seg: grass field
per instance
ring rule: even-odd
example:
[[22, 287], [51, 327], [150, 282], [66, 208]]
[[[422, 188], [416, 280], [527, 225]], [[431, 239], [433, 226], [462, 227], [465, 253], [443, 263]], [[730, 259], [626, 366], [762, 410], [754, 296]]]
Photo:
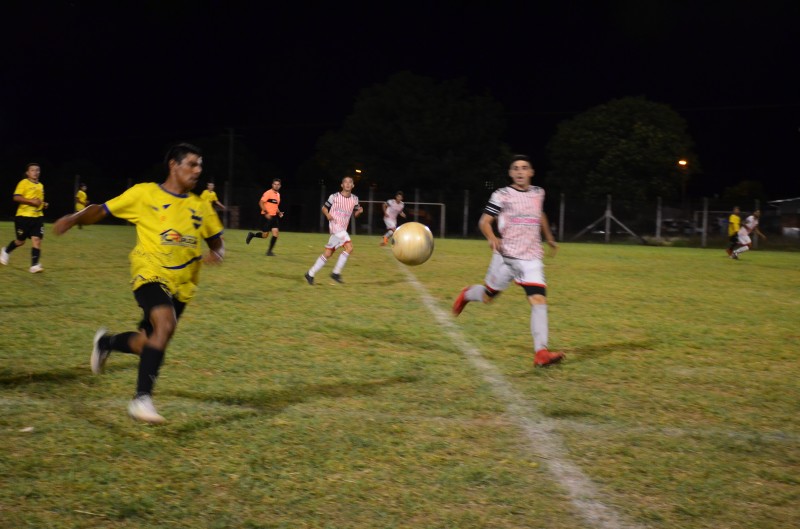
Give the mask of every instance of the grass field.
[[[565, 243], [547, 265], [551, 349], [566, 351], [566, 362], [553, 368], [533, 370], [528, 306], [521, 289], [513, 287], [491, 306], [470, 304], [458, 319], [449, 315], [450, 304], [463, 286], [482, 281], [490, 255], [483, 240], [437, 240], [433, 258], [418, 268], [399, 266], [377, 237], [355, 236], [355, 251], [343, 273], [344, 286], [329, 280], [330, 262], [311, 288], [302, 277], [328, 240], [324, 234], [282, 233], [273, 257], [265, 257], [266, 241], [244, 245], [245, 231], [227, 231], [228, 253], [223, 267], [204, 269], [199, 294], [189, 306], [167, 353], [154, 401], [168, 422], [159, 428], [132, 422], [125, 413], [135, 385], [136, 357], [112, 353], [103, 376], [92, 376], [88, 364], [92, 335], [101, 324], [115, 331], [132, 330], [141, 315], [128, 288], [128, 254], [136, 238], [131, 226], [91, 226], [57, 238], [48, 232], [43, 247], [44, 274], [28, 274], [30, 243], [13, 253], [9, 267], [0, 267], [0, 439], [0, 526], [7, 528], [536, 528], [631, 527], [664, 528], [784, 528], [800, 526], [800, 253], [768, 252], [768, 244], [732, 262], [722, 250]], [[0, 244], [14, 236], [10, 223], [0, 223]]]

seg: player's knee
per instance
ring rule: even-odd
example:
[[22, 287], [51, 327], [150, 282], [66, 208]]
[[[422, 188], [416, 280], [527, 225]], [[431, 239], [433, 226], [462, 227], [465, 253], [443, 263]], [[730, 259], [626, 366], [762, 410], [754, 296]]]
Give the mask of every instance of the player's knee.
[[544, 303], [546, 300], [546, 288], [541, 285], [522, 285], [525, 292], [531, 303]]
[[492, 289], [489, 287], [484, 285], [484, 289], [483, 302], [488, 303], [492, 302], [495, 298], [501, 294], [501, 291]]

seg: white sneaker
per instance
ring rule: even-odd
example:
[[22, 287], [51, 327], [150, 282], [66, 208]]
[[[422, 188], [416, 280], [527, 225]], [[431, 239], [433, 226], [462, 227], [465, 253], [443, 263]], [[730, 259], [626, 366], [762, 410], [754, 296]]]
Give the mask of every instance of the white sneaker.
[[99, 374], [103, 373], [105, 364], [109, 354], [110, 350], [99, 348], [99, 340], [107, 333], [107, 329], [101, 326], [97, 331], [94, 337], [93, 344], [93, 350], [90, 359], [90, 365], [93, 374]]
[[133, 419], [152, 424], [160, 424], [165, 422], [165, 418], [159, 414], [155, 408], [151, 398], [149, 395], [142, 395], [130, 401], [128, 408], [128, 413]]
[[9, 255], [6, 250], [4, 246], [0, 251], [0, 264], [4, 265], [8, 265], [9, 261]]
[[44, 271], [44, 270], [43, 266], [39, 263], [36, 264], [30, 267], [29, 272], [32, 273], [39, 273]]

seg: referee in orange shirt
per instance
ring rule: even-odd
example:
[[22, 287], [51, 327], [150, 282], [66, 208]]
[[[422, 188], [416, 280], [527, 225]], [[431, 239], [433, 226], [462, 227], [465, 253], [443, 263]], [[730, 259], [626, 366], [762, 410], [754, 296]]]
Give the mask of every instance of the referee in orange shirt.
[[256, 232], [248, 232], [246, 243], [250, 244], [252, 238], [268, 238], [270, 231], [272, 235], [266, 256], [274, 256], [273, 250], [279, 235], [279, 219], [285, 214], [279, 209], [280, 201], [280, 196], [281, 180], [278, 178], [274, 178], [270, 189], [263, 194], [259, 202], [261, 213], [265, 218], [262, 231]]

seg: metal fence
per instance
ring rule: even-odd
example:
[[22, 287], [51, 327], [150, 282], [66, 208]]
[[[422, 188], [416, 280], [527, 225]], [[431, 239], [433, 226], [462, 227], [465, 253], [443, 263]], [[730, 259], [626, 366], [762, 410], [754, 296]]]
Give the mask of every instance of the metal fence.
[[[785, 244], [800, 246], [800, 237], [783, 236], [782, 220], [776, 208], [754, 201], [748, 204], [713, 198], [688, 199], [681, 201], [659, 200], [635, 204], [616, 202], [611, 195], [596, 201], [569, 200], [569, 197], [547, 195], [545, 209], [554, 233], [559, 241], [626, 242], [651, 243], [665, 241], [683, 241], [692, 245], [720, 244], [717, 240], [727, 238], [728, 219], [735, 205], [740, 207], [742, 221], [757, 208], [762, 210], [760, 229], [766, 234], [781, 238]], [[481, 237], [476, 224], [492, 191], [487, 190], [479, 196], [473, 191], [446, 192], [442, 190], [414, 189], [405, 193], [407, 221], [414, 220], [427, 224], [438, 237]], [[321, 186], [317, 188], [282, 189], [281, 209], [287, 213], [280, 222], [282, 230], [320, 232], [327, 232], [327, 225], [320, 211], [323, 203], [334, 190]], [[235, 215], [226, 215], [226, 226], [233, 228], [256, 228], [262, 223], [258, 202], [263, 190], [239, 188], [225, 191]], [[381, 235], [384, 231], [381, 202], [393, 196], [393, 192], [383, 193], [370, 189], [356, 191], [365, 211], [350, 228], [356, 233]]]

